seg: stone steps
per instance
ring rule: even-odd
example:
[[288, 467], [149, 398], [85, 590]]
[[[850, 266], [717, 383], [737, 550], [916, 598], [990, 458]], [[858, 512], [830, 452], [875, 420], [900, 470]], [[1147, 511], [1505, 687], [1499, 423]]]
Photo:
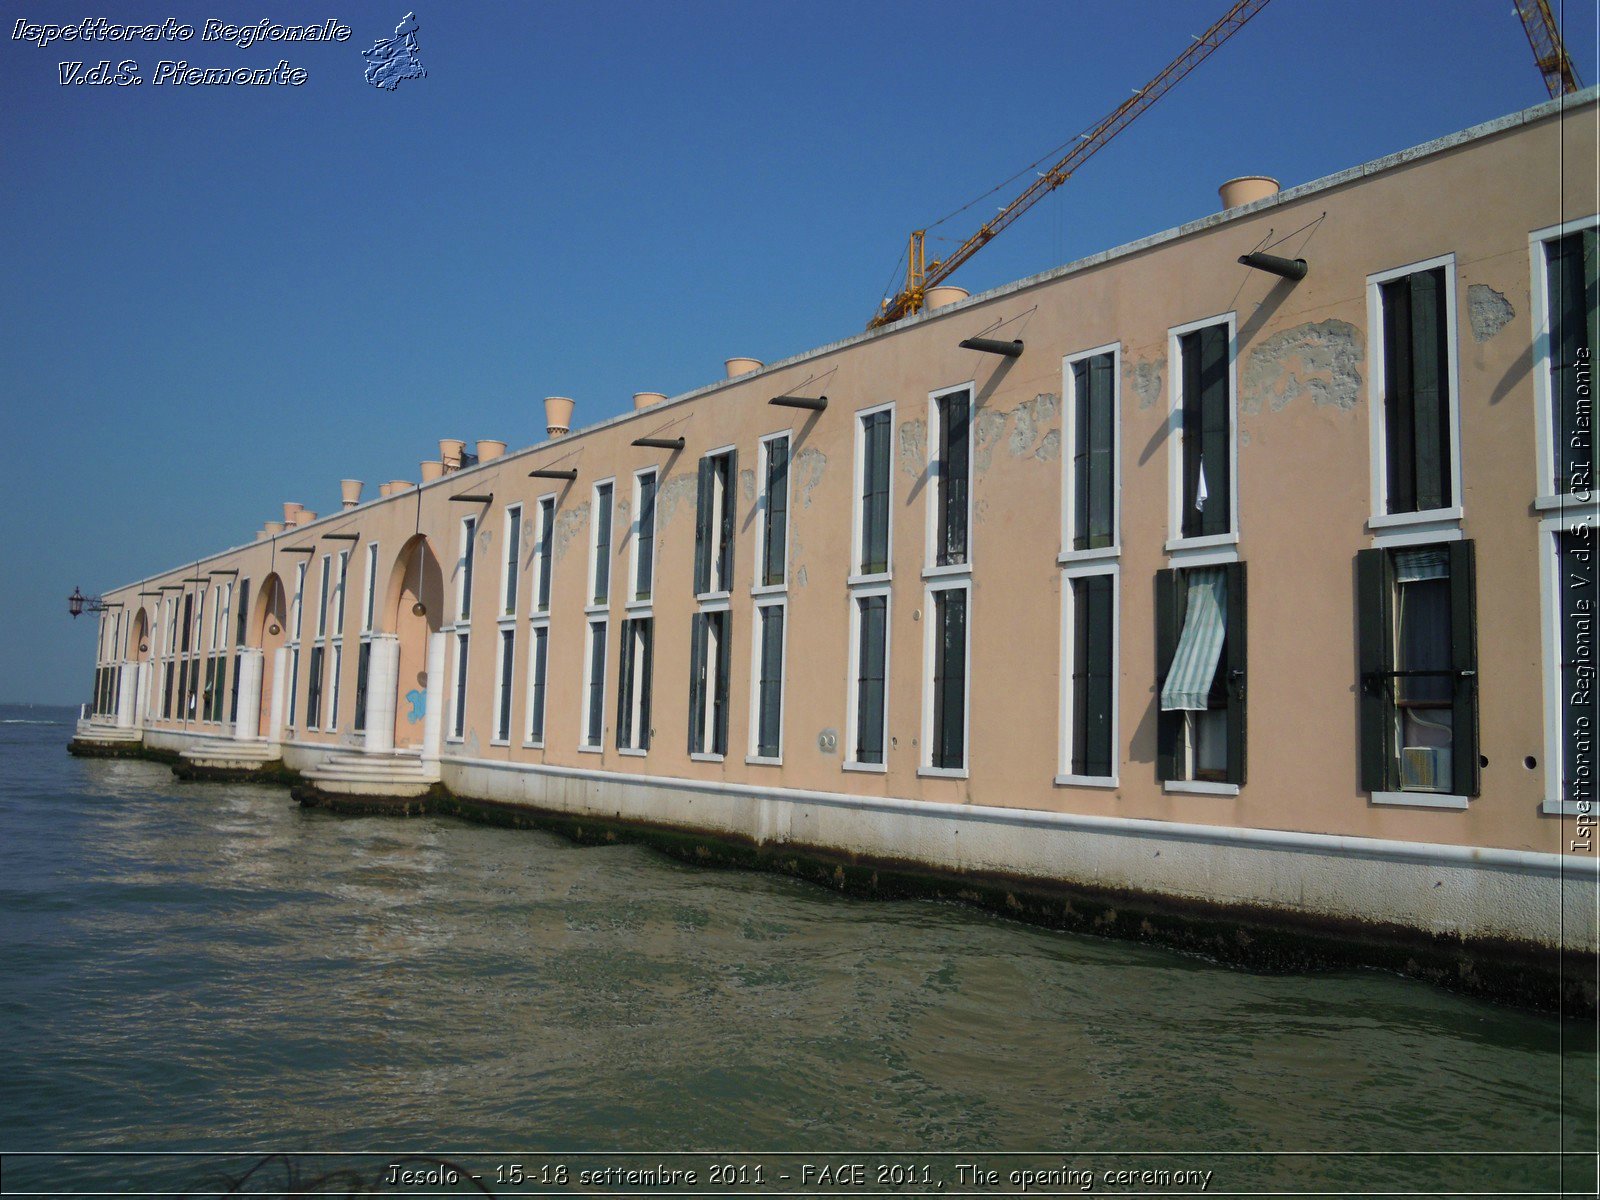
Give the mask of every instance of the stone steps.
[[375, 755], [358, 752], [336, 752], [317, 766], [307, 769], [303, 774], [305, 781], [321, 791], [340, 794], [406, 798], [424, 795], [439, 778], [437, 767], [425, 767], [419, 757], [399, 754]]

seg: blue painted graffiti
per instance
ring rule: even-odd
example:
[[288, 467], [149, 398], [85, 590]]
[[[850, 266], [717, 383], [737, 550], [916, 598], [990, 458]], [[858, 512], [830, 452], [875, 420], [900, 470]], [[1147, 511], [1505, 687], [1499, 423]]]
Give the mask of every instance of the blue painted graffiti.
[[421, 689], [415, 689], [408, 692], [405, 697], [411, 707], [407, 715], [407, 723], [415, 724], [424, 718], [426, 707], [426, 692]]

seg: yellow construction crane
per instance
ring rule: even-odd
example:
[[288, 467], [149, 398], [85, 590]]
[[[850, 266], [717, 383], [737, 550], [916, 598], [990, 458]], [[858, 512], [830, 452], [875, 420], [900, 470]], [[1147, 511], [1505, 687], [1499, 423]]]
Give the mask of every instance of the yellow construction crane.
[[[1103, 147], [1264, 8], [1270, 0], [1237, 0], [1229, 10], [1155, 77], [1079, 138], [1075, 145], [1049, 169], [1040, 173], [1028, 187], [944, 259], [925, 262], [926, 229], [913, 231], [908, 243], [906, 282], [899, 294], [882, 301], [881, 310], [867, 326], [874, 329], [922, 310], [926, 291], [944, 280], [1035, 203], [1064, 183], [1082, 163]], [[1579, 83], [1548, 0], [1515, 0], [1515, 6], [1532, 46], [1535, 59], [1552, 97], [1577, 91]]]
[[1536, 64], [1544, 79], [1551, 98], [1578, 91], [1580, 85], [1560, 32], [1559, 26], [1552, 13], [1548, 0], [1516, 0], [1516, 12], [1521, 20], [1533, 51]]

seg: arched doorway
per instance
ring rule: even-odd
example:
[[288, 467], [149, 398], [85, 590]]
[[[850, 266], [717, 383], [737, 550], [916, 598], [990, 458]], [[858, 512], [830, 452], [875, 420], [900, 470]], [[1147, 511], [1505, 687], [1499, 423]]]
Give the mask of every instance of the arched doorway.
[[147, 661], [150, 655], [150, 619], [146, 609], [142, 606], [135, 615], [132, 630], [132, 639], [130, 643], [131, 657], [136, 661]]
[[264, 738], [270, 736], [272, 715], [271, 711], [275, 672], [276, 650], [286, 642], [287, 605], [285, 588], [279, 576], [273, 572], [264, 580], [257, 597], [256, 612], [251, 629], [252, 645], [262, 649], [261, 687], [257, 735]]
[[417, 534], [402, 549], [391, 575], [386, 604], [390, 631], [397, 635], [399, 652], [394, 740], [395, 749], [420, 748], [423, 741], [427, 686], [427, 650], [429, 635], [440, 629], [444, 600], [442, 569], [425, 536]]

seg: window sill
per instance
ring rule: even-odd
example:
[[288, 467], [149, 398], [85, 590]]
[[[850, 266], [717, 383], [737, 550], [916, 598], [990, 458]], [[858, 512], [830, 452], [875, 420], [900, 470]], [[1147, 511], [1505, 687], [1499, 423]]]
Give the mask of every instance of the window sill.
[[886, 764], [861, 763], [852, 761], [847, 761], [841, 764], [841, 769], [850, 772], [877, 774], [887, 774]]
[[1534, 506], [1537, 511], [1544, 513], [1586, 512], [1592, 514], [1600, 505], [1600, 493], [1592, 491], [1584, 495], [1569, 493], [1561, 495], [1540, 495], [1534, 501]]
[[1369, 531], [1424, 525], [1443, 525], [1461, 522], [1464, 510], [1459, 506], [1455, 507], [1394, 514], [1375, 514], [1368, 518], [1367, 527]]
[[1216, 782], [1191, 780], [1173, 781], [1169, 780], [1162, 783], [1163, 793], [1221, 796], [1236, 796], [1240, 794], [1240, 786], [1236, 784]]
[[922, 578], [926, 580], [956, 577], [970, 577], [973, 571], [972, 564], [968, 563], [928, 566], [924, 567], [922, 571]]
[[653, 602], [649, 599], [628, 601], [625, 606], [626, 613], [635, 617], [648, 617], [652, 615]]
[[918, 768], [917, 773], [918, 778], [938, 778], [963, 780], [969, 778], [969, 771], [965, 768], [941, 768], [924, 766]]
[[1058, 555], [1057, 564], [1063, 566], [1098, 563], [1104, 561], [1114, 561], [1120, 558], [1121, 546], [1112, 546], [1091, 549], [1063, 551]]
[[576, 748], [579, 753], [596, 754], [604, 754], [604, 747], [597, 745], [581, 745]]
[[745, 765], [782, 767], [783, 761], [781, 757], [768, 757], [753, 755], [745, 757]]
[[1415, 791], [1379, 791], [1370, 793], [1371, 803], [1376, 805], [1431, 808], [1464, 811], [1469, 807], [1468, 797], [1438, 793]]
[[892, 580], [892, 572], [880, 572], [882, 573], [860, 574], [849, 575], [846, 581], [848, 587], [860, 587], [872, 585], [888, 585]]
[[760, 584], [752, 586], [750, 593], [754, 597], [777, 596], [787, 595], [787, 583], [779, 584]]
[[648, 749], [618, 747], [617, 752], [620, 756], [636, 757], [646, 757], [648, 753]]
[[717, 612], [725, 612], [731, 610], [731, 601], [729, 593], [720, 593], [700, 595], [696, 597], [697, 611], [704, 613]]
[[1594, 802], [1547, 798], [1541, 803], [1541, 811], [1544, 815], [1559, 816], [1593, 816], [1597, 810]]
[[1067, 774], [1059, 774], [1054, 777], [1053, 784], [1060, 787], [1090, 787], [1106, 789], [1112, 789], [1120, 787], [1120, 782], [1117, 776], [1102, 777]]
[[496, 620], [500, 628], [513, 628], [516, 623], [516, 615], [514, 614], [503, 614]]
[[527, 750], [543, 750], [546, 744], [542, 741], [525, 741], [521, 744], [521, 748]]
[[550, 622], [550, 613], [548, 609], [544, 609], [530, 613], [529, 618], [530, 625], [539, 626], [548, 626]]
[[691, 761], [695, 762], [712, 763], [721, 763], [725, 761], [725, 755], [721, 754], [701, 752], [691, 752], [689, 756]]
[[1237, 545], [1240, 539], [1238, 531], [1223, 534], [1198, 537], [1180, 537], [1167, 540], [1163, 548], [1175, 565], [1186, 563], [1193, 565], [1208, 565], [1217, 563], [1238, 561]]
[[590, 603], [584, 607], [584, 612], [586, 616], [609, 616], [609, 602]]
[[511, 744], [509, 739], [491, 739], [489, 745], [492, 747], [502, 747], [509, 748]]
[[702, 593], [696, 592], [694, 598], [698, 603], [705, 604], [719, 602], [727, 603], [732, 596], [728, 589], [722, 589]]

